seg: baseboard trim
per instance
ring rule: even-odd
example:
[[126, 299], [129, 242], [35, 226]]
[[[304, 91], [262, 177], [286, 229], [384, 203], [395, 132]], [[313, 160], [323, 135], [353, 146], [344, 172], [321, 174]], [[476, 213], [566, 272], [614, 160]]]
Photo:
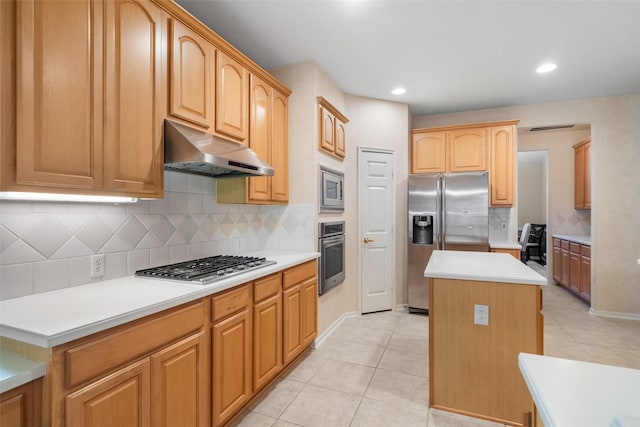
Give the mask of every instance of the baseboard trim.
[[400, 311], [404, 312], [408, 311], [408, 304], [399, 304], [395, 307], [394, 311]]
[[589, 313], [596, 316], [603, 317], [620, 319], [629, 320], [640, 320], [640, 314], [615, 312], [595, 310], [593, 308], [589, 308]]
[[346, 319], [360, 316], [360, 312], [353, 311], [344, 313], [335, 321], [323, 332], [317, 336], [312, 345], [312, 348], [316, 349], [317, 348], [322, 345], [322, 344]]

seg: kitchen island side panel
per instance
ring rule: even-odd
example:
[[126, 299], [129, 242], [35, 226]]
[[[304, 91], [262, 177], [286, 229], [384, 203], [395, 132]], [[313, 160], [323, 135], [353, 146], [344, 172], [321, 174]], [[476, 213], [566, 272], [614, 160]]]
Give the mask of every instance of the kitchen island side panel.
[[[513, 425], [523, 425], [525, 413], [533, 410], [533, 402], [518, 369], [518, 354], [522, 352], [542, 354], [543, 327], [541, 309], [541, 287], [536, 285], [435, 278], [430, 280], [430, 333], [429, 338], [430, 360], [430, 407], [442, 409]], [[476, 304], [489, 306], [489, 321], [487, 326], [474, 324], [474, 308]]]

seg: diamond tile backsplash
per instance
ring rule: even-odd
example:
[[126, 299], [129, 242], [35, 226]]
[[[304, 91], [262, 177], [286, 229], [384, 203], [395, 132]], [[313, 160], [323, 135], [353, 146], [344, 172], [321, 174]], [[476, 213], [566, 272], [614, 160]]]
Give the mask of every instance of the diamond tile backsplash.
[[[225, 205], [216, 203], [216, 180], [211, 178], [165, 171], [165, 197], [161, 200], [141, 200], [134, 204], [59, 203], [0, 201], [0, 300], [130, 275], [139, 269], [219, 254], [239, 254], [262, 249], [280, 249], [310, 251], [315, 250], [314, 230], [315, 210], [313, 205], [264, 206], [242, 205]], [[90, 278], [90, 257], [95, 254], [105, 254], [105, 275], [100, 278]]]

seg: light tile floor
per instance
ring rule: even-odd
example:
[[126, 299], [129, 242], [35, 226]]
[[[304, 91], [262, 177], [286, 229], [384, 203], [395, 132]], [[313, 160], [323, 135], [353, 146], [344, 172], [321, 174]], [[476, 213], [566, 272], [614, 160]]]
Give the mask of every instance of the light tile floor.
[[[493, 427], [502, 425], [428, 408], [428, 317], [398, 311], [377, 313], [347, 319], [321, 345], [293, 367], [256, 403], [234, 424], [238, 426], [319, 426], [336, 427], [349, 426]], [[586, 304], [555, 284], [543, 287], [544, 343], [546, 355], [615, 365], [640, 369], [640, 321], [601, 318], [590, 315]]]

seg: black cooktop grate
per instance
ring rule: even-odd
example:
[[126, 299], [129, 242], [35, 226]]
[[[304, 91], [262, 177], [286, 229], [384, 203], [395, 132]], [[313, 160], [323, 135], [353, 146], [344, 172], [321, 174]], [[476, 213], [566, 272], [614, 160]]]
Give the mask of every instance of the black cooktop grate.
[[209, 283], [227, 277], [270, 265], [276, 263], [259, 257], [234, 256], [226, 255], [216, 255], [218, 256], [209, 257], [156, 267], [136, 271], [135, 275], [145, 277], [205, 283]]

